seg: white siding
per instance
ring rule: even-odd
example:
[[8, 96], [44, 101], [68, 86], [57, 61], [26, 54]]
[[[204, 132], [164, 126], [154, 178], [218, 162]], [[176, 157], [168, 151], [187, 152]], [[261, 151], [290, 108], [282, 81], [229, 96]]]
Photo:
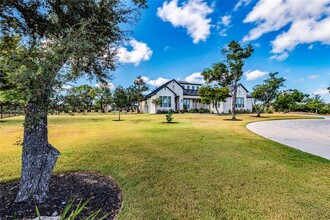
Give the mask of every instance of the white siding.
[[[183, 110], [183, 99], [188, 99], [190, 103], [190, 108], [209, 108], [211, 112], [216, 113], [216, 109], [211, 105], [204, 105], [200, 103], [200, 96], [183, 96], [183, 88], [175, 81], [173, 81], [159, 91], [154, 95], [141, 103], [140, 106], [140, 111], [147, 113], [156, 113], [157, 109], [162, 110], [167, 110], [171, 109], [176, 110]], [[247, 98], [248, 92], [239, 84], [237, 92], [237, 97], [244, 99], [244, 107], [237, 107], [236, 110], [243, 109], [252, 111], [252, 98]], [[161, 96], [171, 96], [171, 107], [160, 107], [160, 106], [156, 109], [154, 105], [150, 101], [156, 98], [158, 98]], [[231, 102], [232, 98], [230, 96], [225, 102], [221, 102], [218, 108], [220, 113], [228, 113], [231, 109]], [[177, 102], [178, 106], [176, 106], [176, 100]], [[175, 94], [177, 95], [177, 99], [176, 99]], [[189, 85], [191, 89], [192, 85]], [[195, 87], [196, 89], [196, 84]]]

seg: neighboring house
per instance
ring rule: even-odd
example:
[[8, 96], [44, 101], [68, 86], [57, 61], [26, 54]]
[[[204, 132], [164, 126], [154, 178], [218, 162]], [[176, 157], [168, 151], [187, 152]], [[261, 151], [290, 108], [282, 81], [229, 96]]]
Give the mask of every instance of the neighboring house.
[[[200, 108], [208, 109], [212, 112], [216, 113], [215, 106], [211, 105], [201, 104], [201, 98], [198, 94], [198, 90], [203, 84], [184, 82], [186, 81], [177, 81], [173, 79], [152, 91], [152, 92], [145, 96], [144, 100], [140, 104], [140, 111], [146, 113], [155, 113], [159, 110], [171, 110], [178, 111], [186, 109], [202, 109]], [[240, 83], [238, 86], [236, 106], [238, 111], [239, 109], [252, 111], [252, 98], [247, 89]], [[228, 113], [231, 108], [231, 96], [225, 102], [221, 102], [217, 105], [220, 113]], [[156, 107], [152, 102], [152, 100], [157, 98], [161, 99], [161, 105]]]

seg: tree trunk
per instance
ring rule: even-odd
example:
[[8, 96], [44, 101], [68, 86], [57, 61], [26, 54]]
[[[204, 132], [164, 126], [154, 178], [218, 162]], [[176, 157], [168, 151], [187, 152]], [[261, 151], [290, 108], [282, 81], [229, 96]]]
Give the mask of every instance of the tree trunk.
[[53, 147], [53, 146], [48, 143], [47, 112], [45, 111], [40, 111], [41, 107], [40, 105], [32, 103], [28, 103], [26, 107], [26, 113], [24, 127], [24, 135], [22, 155], [22, 172], [19, 191], [17, 196], [15, 202], [21, 202], [29, 200], [38, 201], [43, 201], [47, 199], [47, 194], [50, 180], [56, 162], [60, 152]]
[[119, 122], [121, 120], [120, 117], [120, 108], [118, 112], [119, 112]]
[[105, 111], [103, 107], [103, 102], [101, 98], [100, 102], [101, 112], [104, 113], [105, 113]]
[[232, 120], [236, 120], [236, 105], [237, 89], [237, 82], [235, 81], [233, 86], [232, 99]]
[[259, 112], [257, 112], [257, 117], [260, 117], [261, 113]]
[[217, 103], [214, 103], [215, 107], [216, 110], [218, 115], [220, 115], [218, 108]]

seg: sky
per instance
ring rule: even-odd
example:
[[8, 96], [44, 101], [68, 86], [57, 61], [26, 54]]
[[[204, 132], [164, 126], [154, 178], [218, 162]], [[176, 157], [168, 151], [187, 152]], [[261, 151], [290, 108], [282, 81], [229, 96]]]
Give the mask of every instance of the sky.
[[251, 57], [247, 59], [244, 68], [244, 75], [240, 81], [250, 92], [255, 85], [262, 83], [267, 76], [269, 72], [279, 72], [279, 76], [286, 77], [285, 89], [297, 89], [308, 94], [320, 94], [326, 101], [330, 103], [330, 95], [326, 89], [330, 83], [330, 0], [210, 0], [149, 0], [148, 9], [142, 11], [141, 18], [134, 26], [130, 27], [132, 34], [129, 40], [119, 48], [118, 58], [119, 66], [113, 74], [114, 78], [109, 84], [116, 86], [121, 85], [125, 87], [132, 85], [133, 80], [138, 76], [142, 76], [151, 89], [161, 85], [170, 79], [185, 80], [189, 82], [203, 82], [200, 72], [218, 62], [225, 61], [221, 51], [230, 41], [235, 40], [243, 45], [252, 44], [255, 50]]

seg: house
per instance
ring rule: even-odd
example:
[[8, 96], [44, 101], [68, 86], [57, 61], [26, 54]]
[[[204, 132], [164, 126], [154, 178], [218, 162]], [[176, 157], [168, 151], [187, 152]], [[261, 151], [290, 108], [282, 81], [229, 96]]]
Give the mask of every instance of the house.
[[[208, 109], [212, 112], [216, 112], [215, 106], [211, 105], [201, 104], [201, 98], [198, 94], [198, 89], [204, 84], [195, 83], [191, 83], [184, 81], [178, 81], [173, 79], [167, 82], [154, 90], [150, 93], [146, 95], [144, 99], [140, 104], [140, 111], [146, 113], [155, 113], [159, 110], [170, 110], [178, 111], [186, 109], [202, 109], [200, 108]], [[252, 98], [247, 89], [241, 84], [238, 85], [236, 106], [238, 110], [245, 110], [252, 111]], [[220, 102], [218, 105], [218, 109], [220, 113], [228, 113], [231, 109], [231, 96], [224, 102]], [[161, 105], [156, 107], [152, 102], [152, 100], [158, 98], [161, 100]]]

